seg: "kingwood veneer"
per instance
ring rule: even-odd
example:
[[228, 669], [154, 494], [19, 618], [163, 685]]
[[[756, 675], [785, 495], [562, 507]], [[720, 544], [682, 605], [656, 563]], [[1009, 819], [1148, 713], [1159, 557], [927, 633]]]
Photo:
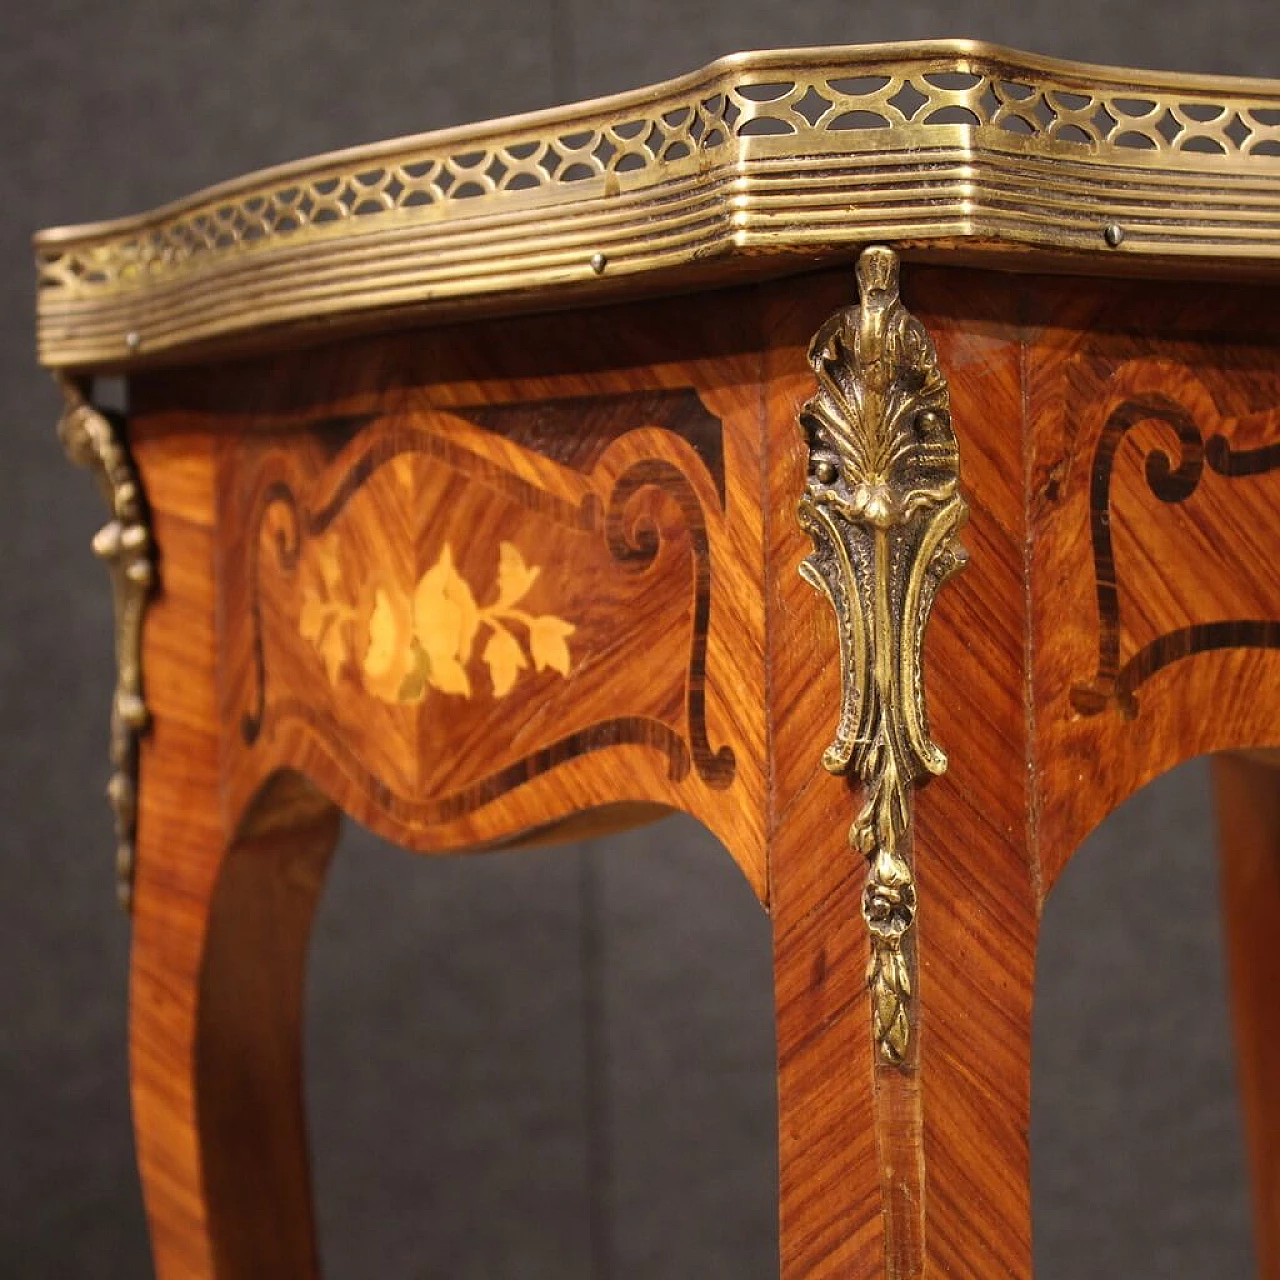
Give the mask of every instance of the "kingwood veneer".
[[[300, 1085], [299, 1012], [308, 929], [342, 812], [421, 852], [538, 842], [619, 828], [681, 808], [719, 836], [771, 916], [775, 941], [783, 1277], [1029, 1276], [1029, 1034], [1037, 932], [1043, 900], [1083, 836], [1139, 786], [1185, 758], [1223, 752], [1217, 765], [1231, 954], [1264, 1274], [1280, 1277], [1280, 792], [1263, 748], [1280, 746], [1280, 294], [1280, 85], [1078, 69], [979, 45], [947, 44], [739, 57], [672, 84], [588, 106], [393, 143], [254, 176], [141, 218], [39, 236], [40, 354], [65, 383], [64, 439], [98, 470], [113, 518], [96, 541], [116, 580], [120, 677], [112, 734], [122, 894], [133, 910], [131, 1051], [138, 1152], [158, 1271], [165, 1277], [305, 1277], [316, 1273]], [[128, 422], [91, 407], [93, 375], [128, 376]]]

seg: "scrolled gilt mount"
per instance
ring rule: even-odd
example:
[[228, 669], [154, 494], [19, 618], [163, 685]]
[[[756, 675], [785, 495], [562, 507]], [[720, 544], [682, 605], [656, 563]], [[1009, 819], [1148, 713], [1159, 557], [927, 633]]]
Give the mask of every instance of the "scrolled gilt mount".
[[837, 618], [843, 690], [835, 737], [823, 755], [824, 766], [834, 774], [856, 773], [864, 787], [863, 804], [850, 829], [849, 844], [869, 863], [861, 905], [873, 947], [867, 978], [872, 994], [874, 1036], [880, 1061], [897, 1066], [909, 1062], [914, 960], [912, 931], [917, 905], [911, 850], [913, 789], [946, 770], [948, 758], [930, 739], [922, 672], [922, 642], [937, 590], [968, 561], [956, 534], [969, 513], [959, 489], [959, 452], [950, 419], [948, 389], [925, 328], [898, 300], [898, 256], [886, 247], [865, 249], [856, 265], [861, 305], [836, 312], [817, 332], [808, 353], [819, 387], [798, 414], [809, 448], [809, 474], [797, 514], [816, 549], [801, 565], [802, 576], [829, 599]]
[[65, 405], [58, 426], [58, 435], [70, 460], [92, 470], [111, 515], [93, 539], [92, 550], [109, 567], [113, 591], [117, 676], [111, 716], [110, 758], [113, 772], [106, 792], [115, 814], [117, 893], [126, 911], [131, 905], [137, 806], [138, 737], [148, 727], [149, 717], [143, 696], [141, 643], [144, 610], [154, 582], [153, 546], [139, 482], [127, 450], [120, 424], [88, 402], [84, 387], [71, 379], [60, 379]]

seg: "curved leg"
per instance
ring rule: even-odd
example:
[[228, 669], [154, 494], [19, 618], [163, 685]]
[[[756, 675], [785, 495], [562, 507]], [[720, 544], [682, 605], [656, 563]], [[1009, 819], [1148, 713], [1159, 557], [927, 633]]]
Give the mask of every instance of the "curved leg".
[[[1037, 840], [1030, 791], [1021, 502], [1006, 481], [1023, 469], [1015, 431], [992, 430], [984, 441], [965, 435], [971, 424], [1017, 422], [1022, 406], [1017, 348], [950, 327], [944, 302], [938, 348], [897, 297], [897, 257], [873, 247], [858, 260], [859, 306], [839, 309], [806, 344], [809, 378], [782, 346], [776, 381], [779, 432], [792, 430], [797, 401], [808, 456], [785, 444], [776, 455], [777, 511], [799, 493], [798, 526], [775, 522], [773, 623], [774, 799], [769, 855], [778, 1026], [783, 1280], [919, 1280], [923, 1277], [1031, 1277], [1029, 1150], [1031, 1022], [1038, 906]], [[775, 330], [783, 343], [800, 313], [783, 312]], [[965, 491], [981, 496], [958, 543], [966, 511]]]
[[161, 722], [145, 759], [131, 974], [131, 1071], [137, 1151], [159, 1277], [313, 1277], [319, 1272], [313, 1231], [306, 1140], [300, 1036], [306, 948], [313, 913], [338, 830], [338, 812], [295, 776], [282, 776], [266, 789], [241, 829], [229, 842], [222, 838], [212, 763], [197, 741], [178, 742], [182, 729]]
[[1224, 755], [1213, 758], [1213, 770], [1220, 837], [1225, 921], [1241, 1091], [1254, 1188], [1259, 1275], [1268, 1280], [1280, 1280], [1280, 948], [1280, 772], [1275, 761], [1258, 756]]
[[[786, 1280], [805, 1280], [820, 1276], [872, 1277], [881, 1275], [885, 1256], [872, 1082], [873, 1074], [870, 1004], [863, 977], [869, 952], [860, 909], [861, 872], [848, 850], [836, 806], [844, 797], [835, 779], [820, 776], [787, 814], [769, 850], [774, 889], [773, 952], [778, 1064], [779, 1182], [781, 1276]], [[814, 881], [814, 891], [791, 902], [790, 877]]]
[[[806, 907], [793, 915], [786, 888], [776, 877], [775, 986], [777, 1007], [782, 1277], [786, 1280], [877, 1277], [906, 1280], [932, 1275], [1031, 1277], [1030, 1120], [1031, 1018], [1034, 978], [1035, 919], [1021, 844], [975, 822], [972, 800], [958, 787], [937, 786], [920, 798], [914, 852], [922, 905], [918, 920], [918, 980], [912, 991], [912, 1061], [887, 1066], [876, 1053], [867, 969], [870, 947], [860, 905], [864, 871], [845, 845], [843, 829], [831, 818], [838, 800], [815, 785], [789, 816], [790, 829], [771, 850], [776, 875], [799, 880]], [[967, 850], [954, 836], [966, 831]]]

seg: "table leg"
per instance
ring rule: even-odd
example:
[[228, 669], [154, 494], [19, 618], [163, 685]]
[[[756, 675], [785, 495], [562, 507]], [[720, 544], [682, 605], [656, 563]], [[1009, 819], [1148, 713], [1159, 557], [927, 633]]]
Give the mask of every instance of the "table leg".
[[300, 1039], [306, 949], [312, 916], [338, 830], [339, 814], [293, 774], [276, 776], [230, 841], [222, 837], [212, 765], [198, 742], [179, 743], [181, 731], [161, 722], [145, 762], [131, 966], [130, 1042], [135, 1132], [158, 1276], [301, 1279], [319, 1274], [311, 1208]]
[[[782, 1274], [785, 1280], [915, 1280], [925, 1276], [1031, 1277], [1029, 1146], [1031, 1022], [1038, 901], [1035, 828], [1030, 793], [1021, 507], [1006, 479], [1021, 472], [1016, 429], [993, 431], [989, 450], [967, 433], [969, 423], [1019, 421], [1020, 375], [1015, 346], [941, 324], [938, 344], [900, 299], [897, 255], [873, 246], [857, 262], [858, 304], [836, 310], [804, 347], [811, 377], [799, 381], [793, 343], [799, 309], [778, 312], [775, 392], [777, 512], [798, 493], [797, 522], [775, 521], [773, 631], [774, 809], [769, 857], [779, 1055]], [[806, 450], [791, 443], [798, 419]], [[968, 485], [983, 499], [969, 512]]]
[[1220, 838], [1225, 923], [1240, 1083], [1254, 1189], [1259, 1275], [1267, 1280], [1280, 1279], [1280, 775], [1275, 762], [1256, 755], [1221, 755], [1214, 758], [1213, 769]]
[[[904, 1063], [889, 1064], [878, 1051], [867, 975], [871, 946], [860, 906], [864, 871], [843, 845], [843, 833], [816, 789], [792, 814], [793, 836], [774, 849], [775, 870], [822, 861], [850, 868], [841, 880], [833, 876], [808, 915], [788, 925], [775, 921], [782, 1280], [911, 1280], [930, 1275], [1030, 1277], [1032, 1264], [1029, 1138], [1031, 1045], [1035, 920], [1030, 898], [1011, 872], [1022, 853], [1018, 843], [974, 827], [959, 787], [943, 801], [941, 785], [921, 806], [913, 853], [921, 899], [909, 1002], [910, 1038]], [[971, 874], [985, 860], [993, 870], [985, 880]]]

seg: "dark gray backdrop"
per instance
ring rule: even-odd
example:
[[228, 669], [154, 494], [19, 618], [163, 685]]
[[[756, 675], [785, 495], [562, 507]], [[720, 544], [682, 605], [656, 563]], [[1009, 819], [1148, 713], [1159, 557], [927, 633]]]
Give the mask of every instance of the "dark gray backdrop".
[[[518, 0], [135, 2], [7, 0], [0, 14], [1, 136], [8, 179], [1, 260], [0, 723], [5, 838], [0, 859], [0, 1277], [140, 1277], [148, 1268], [128, 1127], [124, 1035], [128, 925], [113, 907], [109, 818], [100, 801], [111, 672], [108, 588], [86, 545], [101, 513], [87, 480], [64, 465], [54, 439], [55, 395], [33, 364], [28, 234], [39, 225], [129, 213], [254, 167], [326, 149], [640, 85], [740, 48], [968, 34], [1069, 57], [1224, 73], [1280, 74], [1280, 11], [1272, 0], [1193, 5], [980, 0], [768, 3], [757, 0]], [[330, 1276], [766, 1280], [776, 1276], [771, 1002], [768, 927], [732, 863], [699, 827], [676, 820], [601, 845], [500, 857], [420, 861], [349, 829], [317, 924], [309, 1004], [309, 1079], [322, 1244]], [[1251, 1247], [1223, 980], [1206, 774], [1194, 765], [1152, 786], [1089, 843], [1050, 903], [1043, 949], [1036, 1048], [1035, 1149], [1037, 1260], [1042, 1278], [1248, 1276]]]

